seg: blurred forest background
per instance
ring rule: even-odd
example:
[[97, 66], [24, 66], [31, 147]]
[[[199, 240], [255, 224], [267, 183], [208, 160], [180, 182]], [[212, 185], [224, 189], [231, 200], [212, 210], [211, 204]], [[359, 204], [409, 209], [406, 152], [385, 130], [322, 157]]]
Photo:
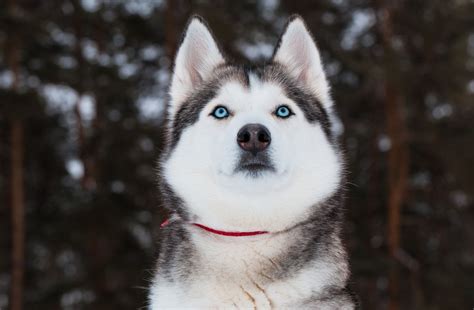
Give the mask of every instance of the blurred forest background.
[[160, 197], [155, 186], [155, 163], [160, 151], [163, 114], [172, 60], [184, 26], [191, 13], [199, 13], [206, 19], [231, 59], [259, 61], [269, 57], [288, 16], [293, 13], [301, 13], [315, 36], [323, 57], [341, 120], [340, 134], [347, 151], [350, 186], [348, 191], [346, 238], [350, 250], [353, 275], [352, 284], [365, 309], [472, 309], [474, 305], [474, 80], [474, 2], [470, 0], [317, 0], [243, 0], [239, 1], [183, 0], [2, 0], [0, 4], [0, 309], [135, 309], [146, 305], [146, 290], [158, 247], [155, 235], [164, 216], [159, 208]]

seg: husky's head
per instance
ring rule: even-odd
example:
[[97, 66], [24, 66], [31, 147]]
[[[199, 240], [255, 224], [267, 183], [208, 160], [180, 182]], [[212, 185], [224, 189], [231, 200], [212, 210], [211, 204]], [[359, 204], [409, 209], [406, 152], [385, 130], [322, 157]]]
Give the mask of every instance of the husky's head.
[[328, 85], [317, 48], [302, 19], [296, 16], [289, 21], [270, 62], [260, 67], [250, 67], [228, 64], [205, 23], [199, 17], [191, 18], [176, 58], [170, 91], [170, 101], [168, 109], [168, 145], [162, 160], [162, 181], [167, 194], [172, 196], [173, 208], [189, 221], [199, 222], [218, 229], [239, 231], [248, 230], [282, 231], [304, 220], [323, 202], [340, 187], [342, 166], [341, 158], [333, 141], [331, 124], [332, 106]]

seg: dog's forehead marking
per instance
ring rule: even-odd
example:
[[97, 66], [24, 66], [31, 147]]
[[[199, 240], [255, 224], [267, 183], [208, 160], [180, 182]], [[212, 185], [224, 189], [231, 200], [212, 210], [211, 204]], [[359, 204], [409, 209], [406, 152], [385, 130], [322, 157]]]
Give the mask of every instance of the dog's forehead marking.
[[261, 86], [262, 82], [258, 76], [255, 73], [251, 72], [253, 73], [248, 73], [249, 81], [249, 85], [250, 89], [255, 89], [257, 87]]

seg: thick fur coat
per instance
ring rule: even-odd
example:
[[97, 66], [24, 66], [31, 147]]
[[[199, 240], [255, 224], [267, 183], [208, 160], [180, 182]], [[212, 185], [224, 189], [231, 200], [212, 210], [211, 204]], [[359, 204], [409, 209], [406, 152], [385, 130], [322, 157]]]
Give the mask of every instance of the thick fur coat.
[[[270, 62], [260, 66], [246, 66], [231, 64], [224, 57], [205, 23], [198, 17], [191, 18], [176, 57], [170, 92], [167, 125], [167, 144], [160, 162], [160, 183], [165, 205], [173, 214], [162, 231], [161, 249], [149, 297], [150, 309], [194, 308], [199, 309], [354, 309], [354, 303], [346, 288], [349, 276], [347, 255], [341, 240], [341, 229], [343, 216], [344, 161], [334, 131], [334, 112], [328, 84], [317, 47], [302, 19], [296, 15], [289, 20]], [[198, 225], [220, 232], [266, 232], [245, 236], [228, 236], [205, 229]]]

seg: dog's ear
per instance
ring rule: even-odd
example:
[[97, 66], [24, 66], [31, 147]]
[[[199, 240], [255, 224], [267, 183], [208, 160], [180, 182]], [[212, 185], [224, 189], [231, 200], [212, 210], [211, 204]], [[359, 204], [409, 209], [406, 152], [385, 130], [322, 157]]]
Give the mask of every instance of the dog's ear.
[[175, 111], [183, 102], [192, 90], [194, 89], [211, 75], [213, 70], [219, 65], [225, 62], [224, 58], [219, 49], [217, 44], [214, 39], [205, 22], [200, 16], [193, 16], [190, 20], [184, 35], [175, 60], [174, 70], [171, 83], [170, 92], [171, 101], [170, 108]]
[[312, 36], [308, 30], [303, 20], [300, 16], [296, 15], [290, 18], [286, 27], [274, 52], [273, 61], [282, 65], [288, 70], [290, 75], [312, 92], [324, 103], [330, 104], [329, 93], [329, 87], [321, 61], [320, 55], [315, 42]]

